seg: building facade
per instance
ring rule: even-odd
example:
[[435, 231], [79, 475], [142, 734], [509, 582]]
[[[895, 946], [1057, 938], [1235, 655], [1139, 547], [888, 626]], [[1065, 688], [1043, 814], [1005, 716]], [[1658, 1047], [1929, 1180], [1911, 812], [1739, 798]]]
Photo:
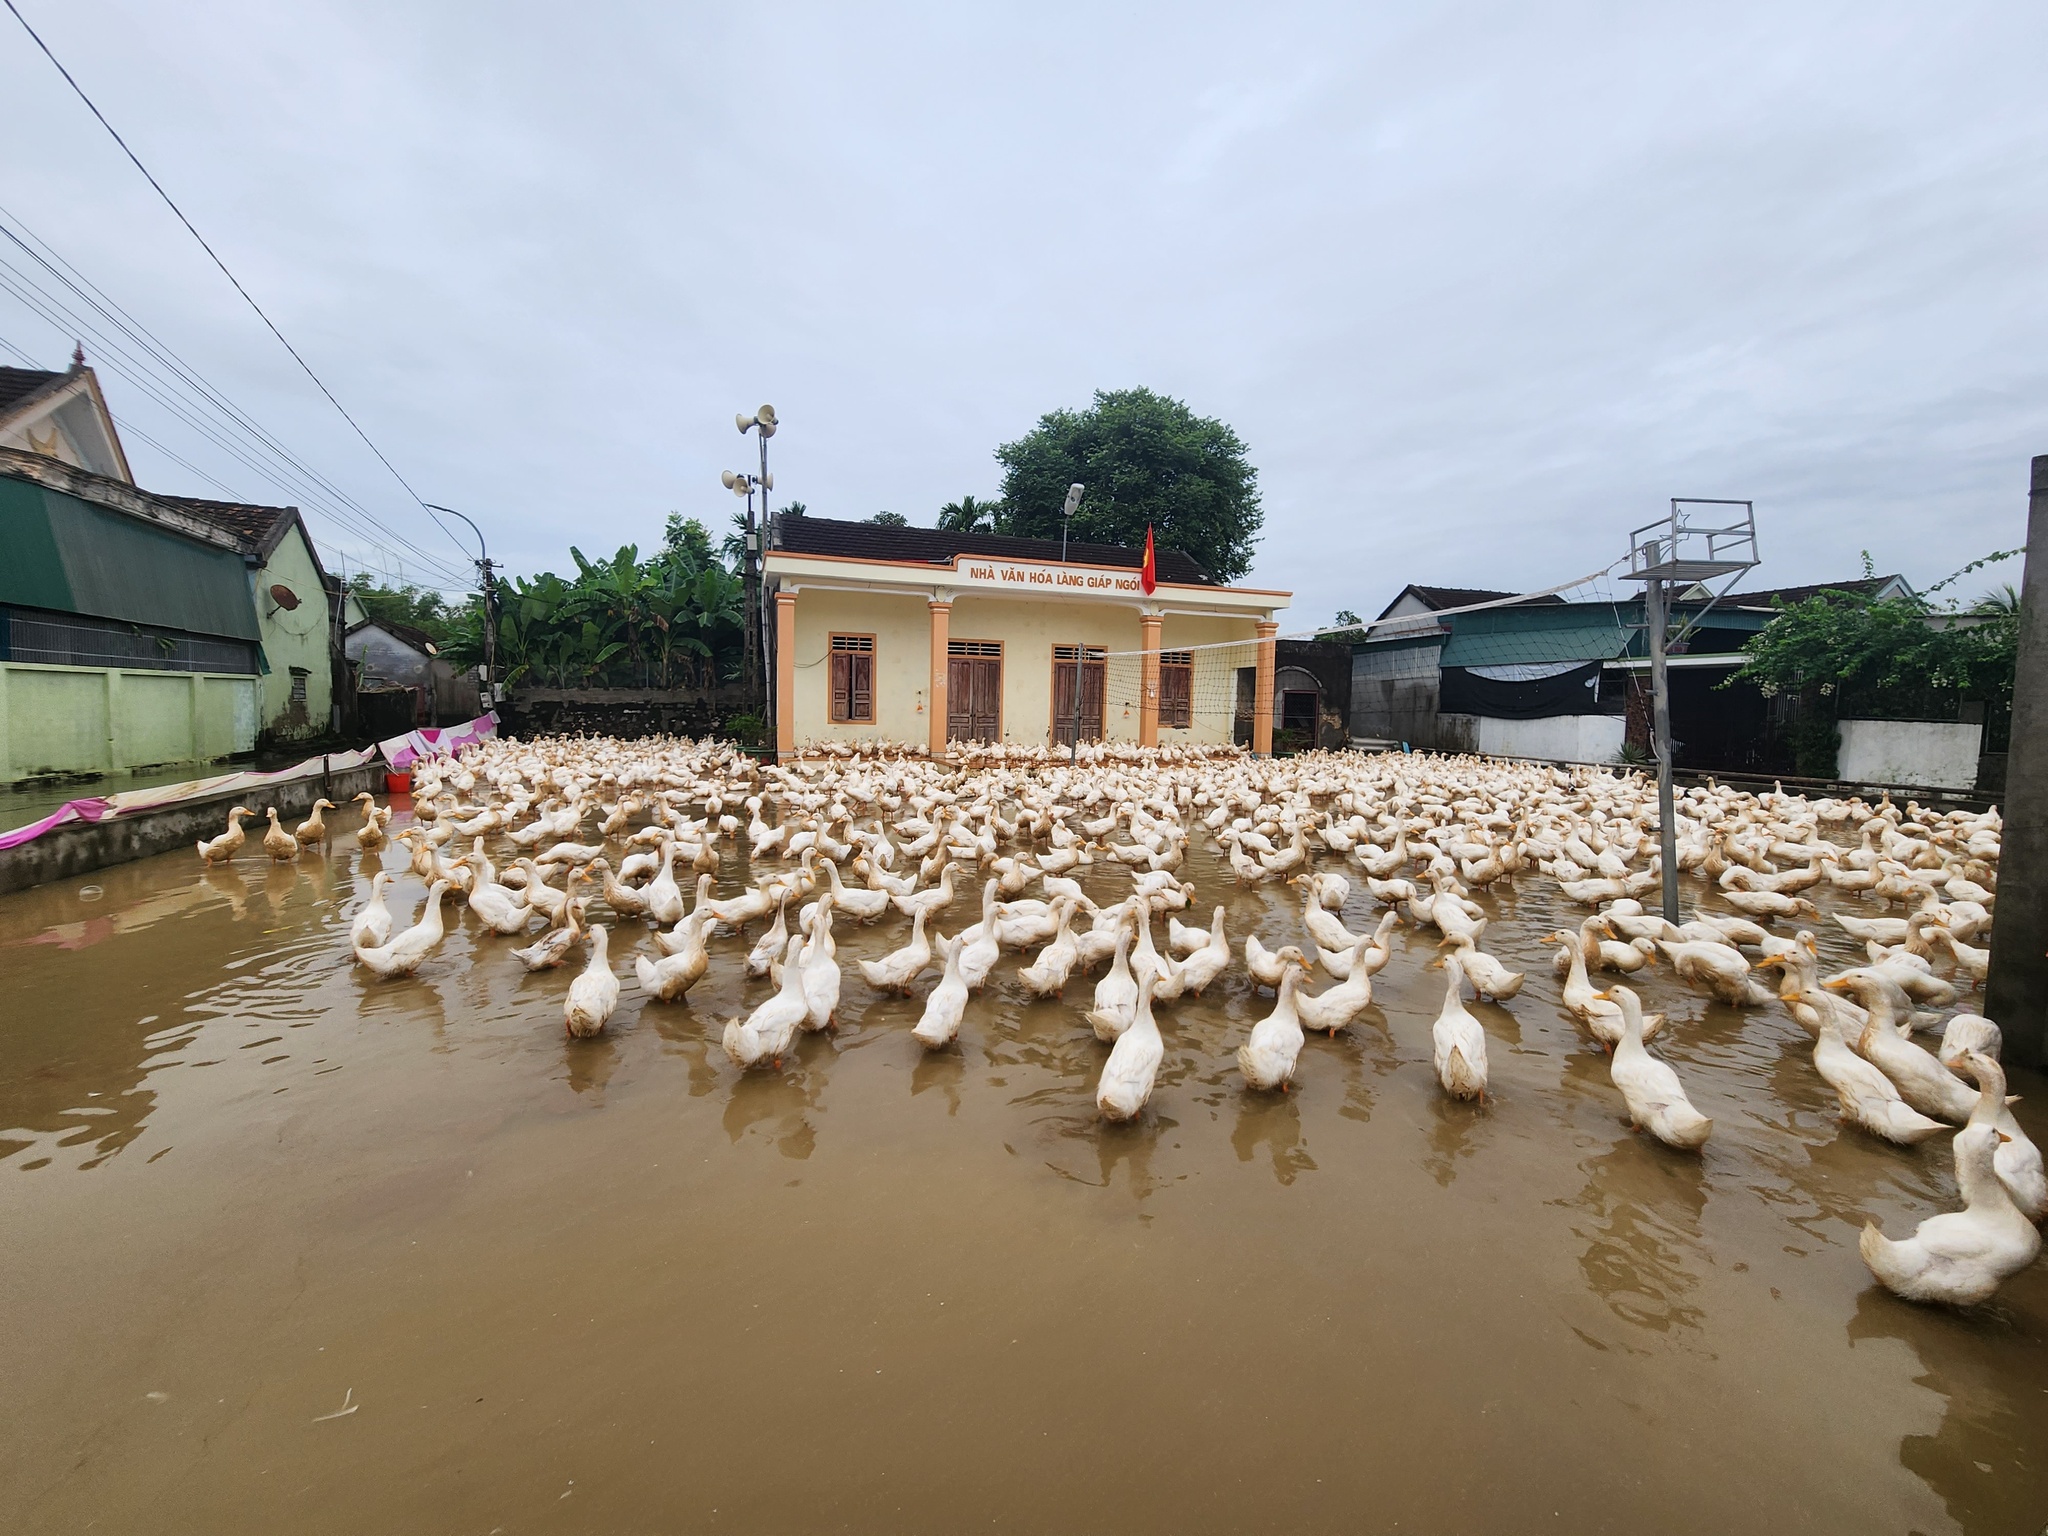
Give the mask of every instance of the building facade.
[[763, 564], [772, 612], [775, 731], [783, 755], [812, 742], [874, 740], [923, 743], [935, 754], [964, 741], [1064, 745], [1078, 739], [1157, 744], [1228, 744], [1247, 715], [1253, 750], [1271, 751], [1275, 634], [1290, 593], [1222, 586], [1177, 550], [1157, 551], [1155, 589], [1144, 591], [1141, 551], [1115, 546], [1059, 542], [787, 516], [777, 518]]

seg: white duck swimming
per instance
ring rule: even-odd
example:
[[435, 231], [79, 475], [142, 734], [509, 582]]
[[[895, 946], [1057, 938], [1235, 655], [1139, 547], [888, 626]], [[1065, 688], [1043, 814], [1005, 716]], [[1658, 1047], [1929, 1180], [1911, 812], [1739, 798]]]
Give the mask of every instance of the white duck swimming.
[[1096, 984], [1092, 1006], [1085, 1015], [1099, 1041], [1112, 1042], [1130, 1026], [1135, 1008], [1138, 984], [1129, 964], [1130, 928], [1120, 924], [1110, 971]]
[[1149, 978], [1140, 988], [1130, 1027], [1120, 1034], [1104, 1065], [1097, 1087], [1096, 1101], [1102, 1114], [1111, 1121], [1129, 1121], [1141, 1115], [1153, 1090], [1163, 1055], [1163, 1041], [1152, 1012], [1152, 985]]
[[661, 864], [653, 880], [641, 893], [647, 913], [658, 925], [669, 926], [679, 923], [685, 912], [685, 900], [675, 878], [674, 868], [678, 847], [672, 839], [663, 843], [661, 850]]
[[390, 878], [388, 872], [379, 869], [372, 877], [371, 896], [350, 922], [350, 948], [375, 948], [388, 942], [394, 919], [385, 903], [384, 892]]
[[1387, 965], [1391, 958], [1390, 933], [1399, 921], [1399, 914], [1391, 911], [1383, 914], [1375, 929], [1362, 937], [1350, 950], [1341, 953], [1318, 948], [1317, 961], [1334, 979], [1341, 981], [1350, 980], [1355, 965], [1363, 963], [1368, 976], [1375, 975]]
[[1462, 962], [1455, 953], [1431, 964], [1440, 966], [1448, 973], [1445, 1000], [1432, 1029], [1433, 1062], [1443, 1088], [1455, 1098], [1484, 1100], [1488, 1076], [1485, 1036], [1479, 1021], [1466, 1010], [1462, 997]]
[[[1295, 998], [1296, 1012], [1304, 1028], [1324, 1031], [1332, 1036], [1350, 1025], [1372, 1001], [1371, 973], [1363, 963], [1351, 966], [1349, 977], [1316, 995], [1297, 991]], [[1370, 935], [1361, 935], [1355, 947], [1362, 947], [1370, 942]]]
[[943, 958], [943, 970], [940, 980], [927, 997], [924, 1011], [911, 1034], [928, 1050], [944, 1049], [956, 1039], [961, 1027], [969, 990], [960, 970], [961, 957], [968, 944], [963, 934], [950, 939], [937, 935], [935, 942]]
[[469, 907], [485, 925], [497, 933], [508, 935], [521, 933], [534, 913], [521, 895], [489, 878], [494, 872], [480, 854], [465, 854], [454, 862], [459, 866], [468, 866], [477, 873], [466, 898]]
[[302, 849], [317, 847], [326, 844], [330, 835], [324, 821], [323, 811], [339, 808], [331, 800], [321, 797], [312, 804], [309, 817], [297, 826], [294, 836]]
[[1029, 966], [1019, 968], [1018, 979], [1035, 997], [1059, 997], [1079, 960], [1080, 950], [1078, 938], [1071, 930], [1076, 907], [1070, 902], [1062, 901], [1059, 905], [1059, 921], [1055, 932]]
[[760, 1004], [744, 1021], [736, 1017], [726, 1022], [722, 1032], [722, 1045], [729, 1058], [744, 1071], [769, 1061], [779, 1070], [782, 1059], [789, 1051], [808, 1013], [799, 956], [805, 938], [796, 934], [788, 940], [782, 963], [782, 978], [778, 991]]
[[1520, 991], [1525, 979], [1525, 973], [1512, 971], [1496, 957], [1478, 947], [1475, 941], [1461, 932], [1445, 938], [1439, 947], [1451, 947], [1457, 955], [1464, 978], [1473, 988], [1477, 995], [1496, 1002], [1503, 1002], [1513, 997]]
[[1839, 1022], [1826, 994], [1816, 992], [1812, 1004], [1817, 1026], [1813, 1058], [1817, 1072], [1835, 1089], [1843, 1118], [1888, 1141], [1904, 1145], [1914, 1145], [1950, 1128], [1924, 1115], [1905, 1103], [1894, 1084], [1881, 1070], [1849, 1048], [1843, 1038]]
[[607, 928], [601, 924], [591, 924], [589, 931], [590, 954], [586, 966], [570, 984], [564, 1003], [565, 1031], [572, 1038], [588, 1038], [602, 1031], [618, 1003], [621, 989], [619, 979], [609, 968], [607, 957]]
[[1277, 984], [1277, 998], [1273, 1011], [1255, 1024], [1247, 1041], [1238, 1048], [1237, 1062], [1248, 1085], [1254, 1089], [1286, 1091], [1295, 1075], [1305, 1036], [1297, 1007], [1297, 987], [1310, 968], [1297, 947], [1290, 945], [1278, 953], [1287, 957]]
[[1609, 1075], [1623, 1095], [1633, 1125], [1678, 1150], [1698, 1151], [1712, 1131], [1712, 1120], [1698, 1112], [1688, 1099], [1673, 1067], [1649, 1053], [1643, 1044], [1643, 1015], [1636, 994], [1626, 986], [1613, 986], [1603, 995], [1620, 1006], [1623, 1022], [1622, 1037], [1613, 1049]]
[[1187, 954], [1179, 966], [1183, 996], [1197, 996], [1228, 969], [1231, 958], [1231, 947], [1224, 924], [1224, 908], [1220, 905], [1215, 908], [1210, 926], [1201, 945]]
[[[1582, 949], [1575, 933], [1559, 930], [1547, 936], [1547, 940], [1568, 946], [1561, 954], [1565, 962], [1566, 976], [1560, 995], [1564, 1007], [1588, 1027], [1589, 1031], [1602, 1046], [1611, 1050], [1621, 1037], [1622, 1026], [1619, 1006], [1593, 987], [1587, 974]], [[1663, 1022], [1663, 1015], [1652, 1015], [1645, 1023], [1645, 1039], [1653, 1038]]]
[[449, 887], [446, 881], [436, 881], [430, 889], [419, 921], [396, 935], [386, 944], [374, 947], [353, 946], [354, 959], [382, 979], [412, 974], [442, 939], [445, 931], [439, 903]]
[[635, 974], [643, 991], [659, 1001], [668, 1002], [680, 1001], [706, 972], [709, 964], [708, 937], [714, 921], [707, 912], [686, 917], [675, 930], [682, 942], [677, 949], [654, 960], [640, 953], [634, 956]]
[[1923, 1114], [1958, 1125], [1969, 1121], [1979, 1096], [1956, 1078], [1936, 1057], [1906, 1037], [1897, 1026], [1890, 998], [1876, 978], [1854, 972], [1823, 983], [1829, 990], [1850, 990], [1869, 1013], [1856, 1047], [1861, 1055], [1882, 1071], [1898, 1089], [1902, 1099]]
[[1891, 1292], [1912, 1301], [1968, 1306], [1987, 1300], [2005, 1279], [2031, 1265], [2039, 1252], [2042, 1238], [2015, 1203], [1995, 1172], [1995, 1156], [2002, 1134], [1990, 1124], [1972, 1124], [1956, 1135], [1953, 1146], [1957, 1179], [1966, 1209], [1934, 1216], [1921, 1223], [1911, 1239], [1888, 1241], [1875, 1221], [1865, 1224], [1858, 1250], [1875, 1277]]
[[933, 948], [926, 931], [928, 908], [919, 908], [913, 918], [910, 937], [906, 944], [876, 961], [860, 960], [857, 965], [868, 984], [880, 990], [907, 995], [916, 979], [933, 963]]

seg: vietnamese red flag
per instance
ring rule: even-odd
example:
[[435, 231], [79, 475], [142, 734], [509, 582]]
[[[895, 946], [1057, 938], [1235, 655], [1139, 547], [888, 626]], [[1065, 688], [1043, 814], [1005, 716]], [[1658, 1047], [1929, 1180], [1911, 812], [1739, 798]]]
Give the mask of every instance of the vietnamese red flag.
[[1141, 584], [1144, 592], [1150, 594], [1154, 592], [1157, 584], [1155, 548], [1152, 526], [1148, 525], [1143, 561], [1141, 569]]

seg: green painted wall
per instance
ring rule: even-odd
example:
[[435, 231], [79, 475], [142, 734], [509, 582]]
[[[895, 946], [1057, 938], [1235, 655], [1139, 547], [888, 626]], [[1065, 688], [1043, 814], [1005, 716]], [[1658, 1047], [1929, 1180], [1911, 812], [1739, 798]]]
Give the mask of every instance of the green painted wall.
[[[327, 601], [315, 561], [301, 529], [294, 527], [280, 542], [263, 568], [251, 573], [263, 649], [271, 669], [262, 679], [262, 729], [266, 735], [288, 741], [324, 732], [329, 725], [332, 694]], [[287, 586], [301, 599], [298, 608], [286, 611], [269, 596], [269, 588], [276, 583]], [[290, 698], [293, 666], [306, 669], [307, 699], [296, 706]]]
[[51, 772], [106, 773], [167, 764], [199, 764], [254, 749], [263, 680], [253, 677], [0, 663], [0, 782]]

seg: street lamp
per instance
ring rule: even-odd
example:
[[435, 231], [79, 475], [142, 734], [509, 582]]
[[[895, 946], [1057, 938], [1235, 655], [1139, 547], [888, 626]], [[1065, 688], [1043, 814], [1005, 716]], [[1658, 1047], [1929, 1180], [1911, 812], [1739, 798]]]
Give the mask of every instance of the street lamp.
[[[759, 688], [761, 661], [770, 647], [761, 578], [769, 516], [766, 494], [774, 488], [767, 461], [767, 442], [779, 426], [773, 405], [764, 404], [754, 414], [736, 413], [735, 426], [742, 435], [754, 431], [759, 441], [759, 474], [753, 476], [725, 472], [721, 482], [747, 501], [746, 533], [743, 563], [747, 626], [743, 649], [743, 672], [749, 691]], [[761, 491], [760, 522], [757, 528], [751, 494], [757, 489]]]
[[1062, 563], [1067, 559], [1067, 546], [1070, 521], [1082, 499], [1086, 487], [1081, 483], [1071, 483], [1068, 489], [1063, 509]]
[[[484, 642], [486, 687], [494, 689], [497, 625], [495, 595], [492, 566], [481, 530], [468, 516], [452, 508], [436, 504], [422, 503], [426, 508], [459, 517], [478, 537], [480, 555], [475, 563], [480, 576], [484, 606]], [[487, 707], [495, 701], [486, 699]]]

